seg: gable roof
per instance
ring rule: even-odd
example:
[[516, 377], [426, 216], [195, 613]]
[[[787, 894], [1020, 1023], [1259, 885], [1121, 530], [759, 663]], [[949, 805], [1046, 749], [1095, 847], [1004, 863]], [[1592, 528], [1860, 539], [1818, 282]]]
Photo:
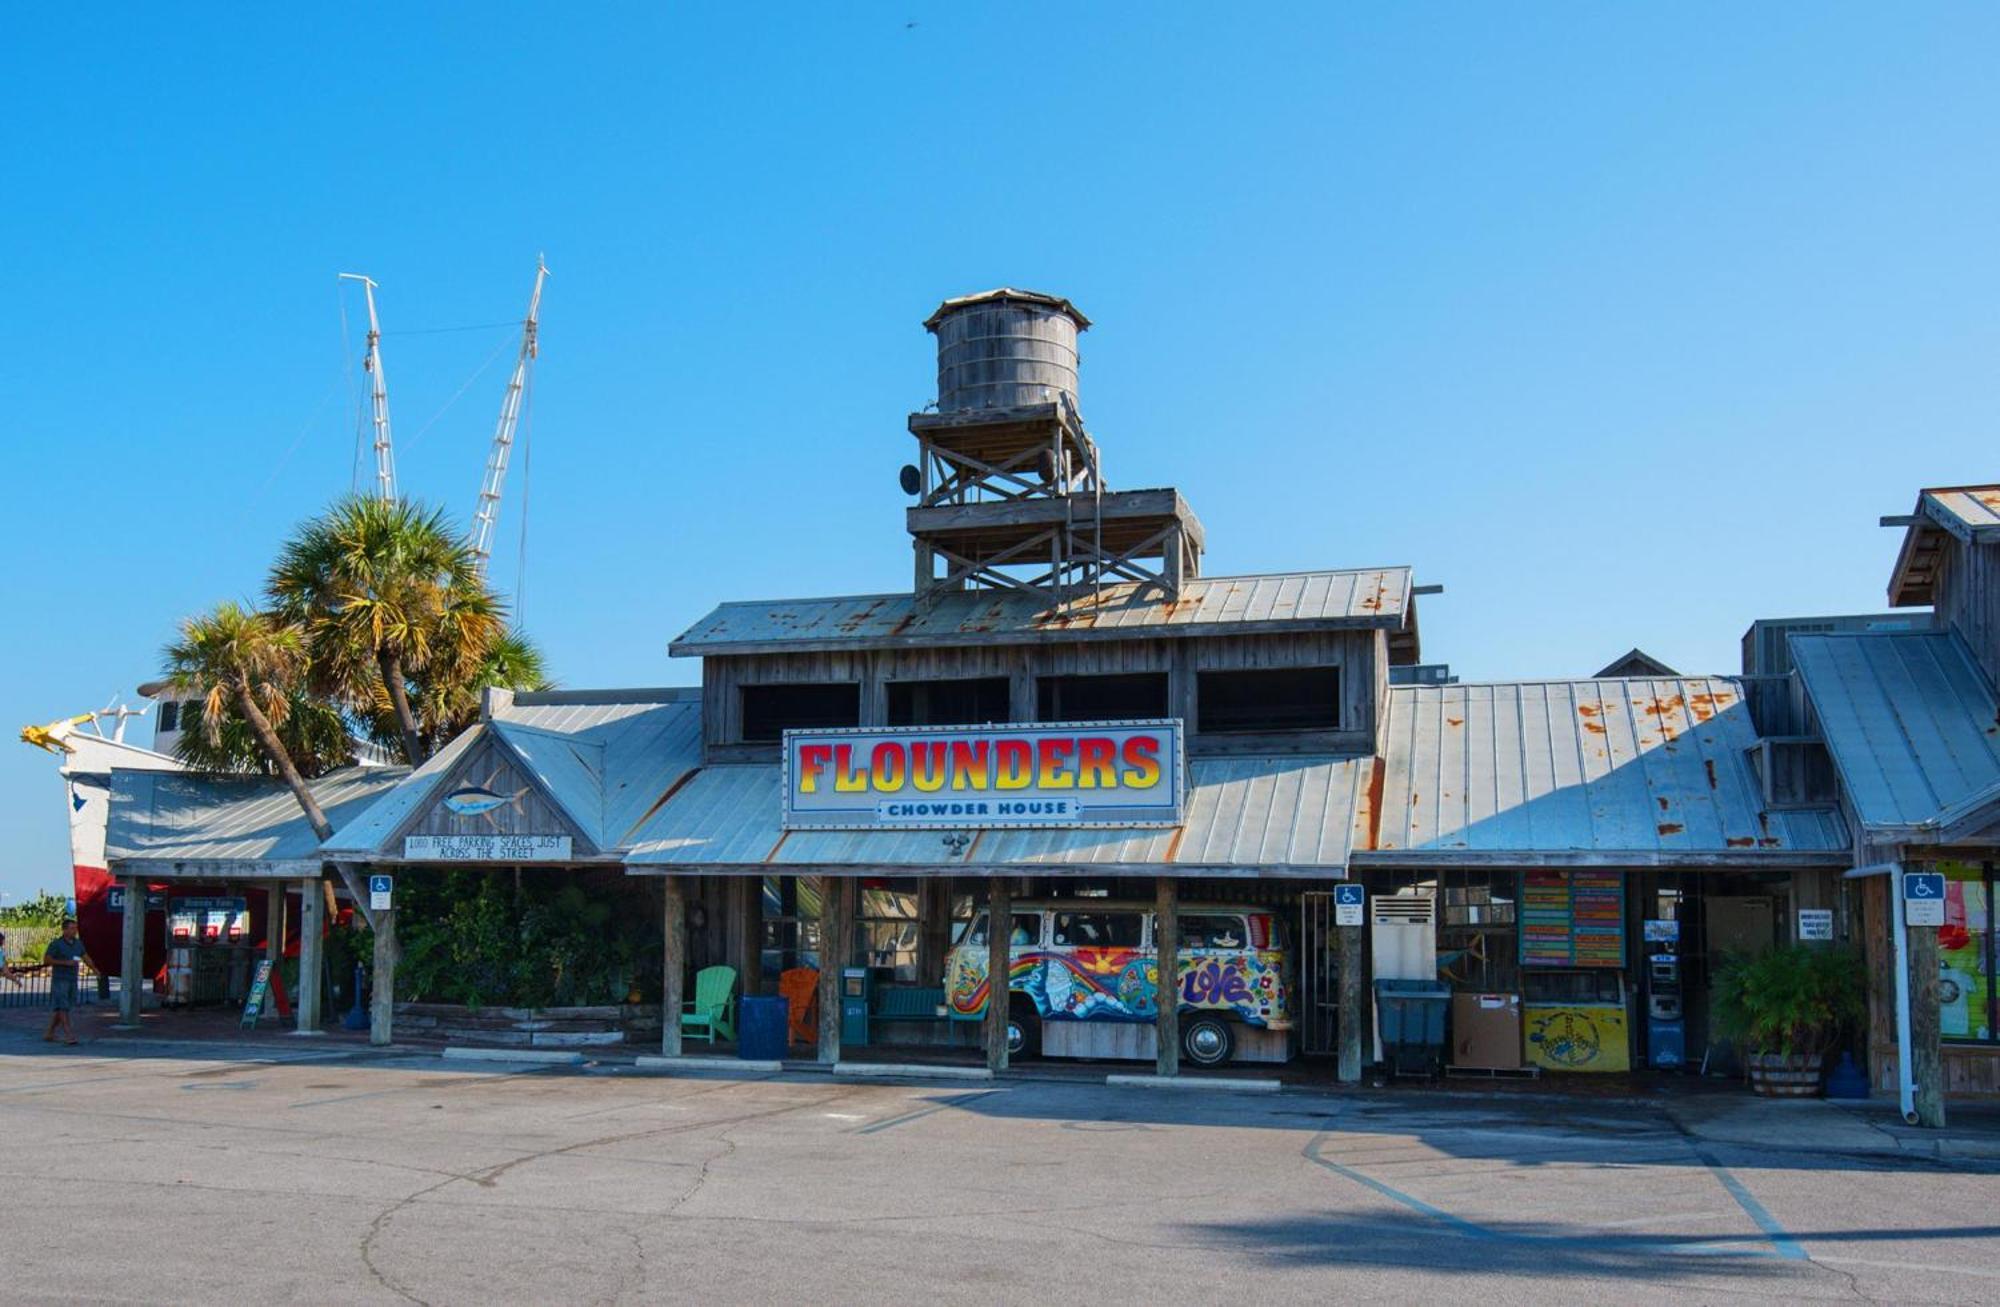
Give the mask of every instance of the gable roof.
[[[115, 871], [152, 875], [315, 874], [327, 857], [288, 786], [279, 779], [113, 768], [105, 855]], [[337, 831], [410, 775], [406, 769], [349, 767], [315, 779], [308, 785]]]
[[724, 603], [669, 644], [673, 656], [735, 653], [1116, 639], [1159, 634], [1204, 634], [1333, 629], [1402, 629], [1412, 609], [1408, 567], [1384, 568], [1192, 579], [1184, 584], [1179, 598], [1169, 600], [1155, 583], [1118, 583], [1075, 601], [1067, 609], [1052, 607], [1047, 595], [1011, 590], [955, 591], [923, 605], [910, 593]]
[[1595, 679], [1641, 677], [1679, 677], [1677, 671], [1637, 647], [1633, 647], [1593, 675]]
[[1792, 658], [1849, 801], [1866, 835], [1886, 841], [1953, 842], [2000, 821], [2000, 704], [1956, 631], [1901, 634], [1829, 634], [1792, 636]]
[[1913, 516], [1918, 520], [1908, 525], [1889, 584], [1890, 606], [1899, 607], [1932, 603], [1937, 565], [1952, 538], [1966, 545], [2000, 545], [2000, 485], [1932, 488], [1921, 491]]

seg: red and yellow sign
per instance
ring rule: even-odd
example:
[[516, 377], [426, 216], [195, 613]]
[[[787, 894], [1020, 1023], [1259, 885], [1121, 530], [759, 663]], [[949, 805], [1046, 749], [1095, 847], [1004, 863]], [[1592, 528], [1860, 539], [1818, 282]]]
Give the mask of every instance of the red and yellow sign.
[[1181, 724], [1170, 721], [785, 732], [785, 826], [789, 829], [1064, 827], [1098, 825], [1171, 826], [1180, 824], [1185, 789]]

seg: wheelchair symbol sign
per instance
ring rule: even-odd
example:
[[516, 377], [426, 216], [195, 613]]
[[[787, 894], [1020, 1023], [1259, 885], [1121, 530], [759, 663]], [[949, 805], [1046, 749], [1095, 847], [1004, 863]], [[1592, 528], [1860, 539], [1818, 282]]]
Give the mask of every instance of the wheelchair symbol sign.
[[1943, 873], [1911, 873], [1904, 876], [1904, 892], [1907, 900], [1941, 899], [1945, 897]]
[[1903, 878], [1906, 924], [1912, 926], [1943, 926], [1945, 922], [1945, 903], [1946, 891], [1945, 878], [1942, 873], [1908, 873]]

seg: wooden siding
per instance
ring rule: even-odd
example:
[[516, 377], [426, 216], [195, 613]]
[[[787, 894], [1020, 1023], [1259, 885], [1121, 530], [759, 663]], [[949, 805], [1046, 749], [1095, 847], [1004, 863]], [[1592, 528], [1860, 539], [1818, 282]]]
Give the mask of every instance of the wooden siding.
[[531, 780], [489, 741], [476, 748], [454, 769], [455, 775], [443, 790], [447, 794], [467, 785], [480, 785], [512, 801], [483, 814], [463, 815], [451, 812], [441, 800], [403, 830], [402, 835], [571, 835], [574, 855], [590, 856], [599, 852], [588, 838], [542, 796]]
[[1975, 545], [1952, 539], [1947, 547], [1934, 589], [1935, 607], [1942, 622], [1959, 631], [1989, 679], [2000, 684], [2000, 545]]
[[1334, 731], [1203, 737], [1191, 733], [1190, 750], [1196, 753], [1364, 752], [1372, 749], [1388, 693], [1385, 633], [1357, 630], [1205, 638], [1188, 637], [1003, 646], [999, 645], [782, 654], [714, 655], [703, 659], [703, 713], [705, 753], [708, 762], [775, 760], [776, 746], [741, 743], [741, 687], [755, 684], [852, 682], [861, 685], [861, 726], [887, 724], [887, 685], [893, 681], [1004, 677], [1010, 679], [1014, 721], [1028, 722], [1036, 719], [1036, 680], [1045, 676], [1169, 673], [1169, 711], [1192, 724], [1198, 720], [1196, 677], [1202, 671], [1332, 666], [1340, 669], [1340, 729]]

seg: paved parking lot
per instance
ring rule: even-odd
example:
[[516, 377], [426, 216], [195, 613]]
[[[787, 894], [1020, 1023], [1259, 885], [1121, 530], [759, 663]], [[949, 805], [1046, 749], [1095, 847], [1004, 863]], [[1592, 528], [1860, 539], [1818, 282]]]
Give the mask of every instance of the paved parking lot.
[[954, 1086], [647, 1075], [624, 1069], [467, 1068], [427, 1057], [373, 1058], [347, 1050], [225, 1053], [173, 1047], [46, 1051], [11, 1040], [0, 1052], [1, 1177], [9, 1197], [0, 1295], [11, 1301], [258, 1299], [326, 1302], [631, 1301], [682, 1297], [724, 1302], [1314, 1299], [1507, 1302], [1774, 1299], [1976, 1303], [2000, 1300], [1999, 1174], [1978, 1165], [1784, 1151], [1694, 1139], [1652, 1108], [1354, 1097], [1163, 1092], [1037, 1081]]

